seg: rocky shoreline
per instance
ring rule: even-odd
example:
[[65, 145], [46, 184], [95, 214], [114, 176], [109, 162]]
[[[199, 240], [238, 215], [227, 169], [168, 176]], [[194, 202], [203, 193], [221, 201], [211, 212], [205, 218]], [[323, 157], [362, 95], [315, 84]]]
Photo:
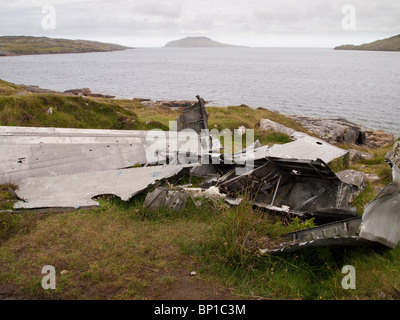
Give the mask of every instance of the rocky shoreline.
[[33, 85], [26, 85], [20, 84], [19, 86], [25, 90], [26, 91], [33, 93], [46, 93], [63, 94], [80, 96], [89, 97], [107, 98], [110, 99], [115, 98], [115, 96], [99, 94], [97, 93], [92, 93], [90, 89], [89, 88], [75, 89], [70, 89], [63, 92], [40, 88], [39, 86]]
[[359, 124], [353, 123], [345, 119], [319, 119], [302, 116], [292, 115], [286, 115], [290, 118], [301, 124], [304, 128], [320, 137], [324, 140], [330, 143], [342, 143], [364, 145], [371, 148], [375, 148], [386, 147], [390, 145], [394, 142], [395, 138], [393, 133], [382, 131], [384, 130], [377, 130], [369, 129], [363, 130]]

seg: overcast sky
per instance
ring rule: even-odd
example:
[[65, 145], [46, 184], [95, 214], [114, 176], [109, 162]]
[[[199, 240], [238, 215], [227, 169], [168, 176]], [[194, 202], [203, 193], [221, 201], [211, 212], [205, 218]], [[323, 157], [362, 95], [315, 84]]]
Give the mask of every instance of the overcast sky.
[[[237, 0], [110, 0], [0, 0], [0, 35], [29, 35], [94, 40], [117, 43], [130, 46], [147, 47], [157, 47], [164, 46], [166, 42], [188, 36], [206, 36], [221, 42], [256, 47], [332, 47], [348, 43], [359, 44], [400, 34], [400, 0]], [[43, 29], [42, 22], [48, 12], [42, 13], [43, 7], [51, 5], [55, 10], [55, 29]], [[351, 5], [355, 10], [355, 20], [346, 20], [350, 11], [341, 12], [345, 5]], [[354, 22], [355, 29], [343, 28], [342, 21], [348, 24]]]

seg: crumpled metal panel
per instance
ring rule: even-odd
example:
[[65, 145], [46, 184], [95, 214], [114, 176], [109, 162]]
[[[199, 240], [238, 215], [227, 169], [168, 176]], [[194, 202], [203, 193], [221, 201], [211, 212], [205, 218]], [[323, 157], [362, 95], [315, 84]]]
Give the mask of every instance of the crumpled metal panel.
[[393, 181], [378, 193], [378, 195], [365, 207], [360, 232], [360, 237], [366, 239], [380, 243], [391, 248], [395, 248], [400, 240], [400, 171], [397, 166], [393, 165], [392, 168]]
[[[305, 217], [316, 217], [318, 221], [327, 221], [342, 220], [346, 218], [357, 216], [356, 211], [349, 207], [349, 200], [356, 187], [342, 182], [332, 171], [326, 163], [321, 160], [306, 160], [271, 158], [255, 161], [257, 167], [246, 174], [236, 176], [224, 181], [219, 181], [216, 186], [233, 198], [245, 193], [249, 199], [253, 201], [255, 206], [276, 212], [286, 212]], [[283, 206], [288, 207], [284, 211], [278, 208]]]
[[205, 108], [205, 102], [200, 96], [196, 96], [199, 102], [193, 105], [194, 106], [187, 107], [183, 110], [181, 115], [177, 121], [177, 127], [178, 131], [185, 129], [192, 129], [196, 131], [199, 135], [203, 129], [208, 129], [208, 115]]
[[186, 192], [181, 190], [179, 191], [174, 191], [159, 187], [153, 191], [148, 193], [144, 202], [143, 208], [150, 209], [154, 211], [158, 211], [163, 208], [179, 212], [183, 211], [185, 209], [188, 196]]
[[255, 160], [267, 157], [272, 157], [290, 159], [294, 159], [313, 160], [320, 159], [327, 163], [331, 162], [333, 160], [344, 156], [348, 154], [348, 150], [345, 150], [332, 145], [318, 138], [312, 137], [300, 132], [297, 132], [290, 137], [296, 140], [285, 144], [276, 144], [271, 147], [265, 146], [243, 153], [237, 153], [230, 156], [225, 154], [225, 158], [231, 157], [233, 158], [228, 160], [238, 163], [244, 163], [245, 160], [250, 158]]
[[19, 209], [25, 209], [53, 207], [76, 208], [88, 206], [98, 206], [99, 203], [91, 199], [96, 196], [110, 194], [120, 197], [123, 201], [127, 201], [133, 196], [144, 190], [150, 185], [161, 179], [168, 178], [177, 174], [185, 167], [181, 165], [167, 165], [165, 166], [157, 166], [108, 171], [83, 173], [71, 175], [63, 175], [51, 177], [42, 177], [28, 178], [21, 181], [17, 193], [19, 197], [26, 201], [20, 201], [15, 203], [14, 208]]
[[359, 238], [359, 232], [361, 221], [361, 217], [357, 217], [336, 222], [313, 228], [298, 231], [290, 233], [285, 236], [286, 241], [283, 241], [273, 248], [260, 249], [260, 253], [269, 253], [292, 252], [307, 248], [312, 248], [334, 246], [372, 246], [377, 244], [366, 239]]
[[365, 207], [363, 216], [323, 225], [313, 228], [297, 231], [284, 236], [286, 240], [281, 242], [278, 247], [262, 249], [260, 252], [265, 253], [267, 252], [272, 253], [294, 251], [304, 248], [333, 246], [384, 245], [390, 248], [396, 248], [400, 239], [400, 171], [398, 167], [393, 164], [393, 182], [387, 186]]

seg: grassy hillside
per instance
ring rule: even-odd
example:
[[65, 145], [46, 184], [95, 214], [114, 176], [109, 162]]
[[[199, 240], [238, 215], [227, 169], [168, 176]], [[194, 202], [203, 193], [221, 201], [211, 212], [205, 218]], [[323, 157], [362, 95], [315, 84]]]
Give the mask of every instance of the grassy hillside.
[[[163, 210], [156, 212], [141, 209], [145, 195], [138, 195], [126, 203], [113, 196], [100, 196], [101, 207], [91, 210], [22, 212], [18, 214], [5, 211], [0, 212], [0, 298], [77, 299], [317, 299], [400, 299], [400, 249], [375, 251], [366, 248], [336, 250], [328, 248], [273, 256], [259, 254], [258, 249], [266, 241], [276, 241], [282, 233], [313, 226], [313, 221], [288, 220], [254, 211], [246, 200], [238, 208], [231, 208], [224, 203], [203, 199], [200, 208], [191, 199], [182, 213]], [[176, 119], [180, 113], [165, 107], [145, 107], [137, 100], [114, 100], [89, 97], [85, 98], [56, 94], [35, 94], [26, 92], [19, 87], [0, 80], [0, 125], [119, 129], [135, 129], [168, 128], [168, 121]], [[265, 143], [287, 142], [288, 136], [259, 131], [256, 123], [262, 118], [268, 118], [300, 130], [304, 130], [290, 119], [265, 109], [251, 109], [245, 106], [225, 108], [208, 108], [210, 127], [235, 129], [242, 125], [256, 128], [256, 135]], [[391, 148], [374, 150], [361, 149], [376, 154], [374, 159], [354, 164], [349, 167], [380, 175], [382, 181], [376, 185], [370, 184], [355, 202], [359, 209], [376, 194], [374, 187], [382, 186], [391, 180], [383, 161], [384, 154]], [[349, 264], [357, 269], [357, 290], [345, 290], [341, 287], [342, 267]], [[43, 290], [41, 286], [43, 265], [53, 265], [57, 272], [57, 290]], [[15, 201], [4, 184], [0, 189], [0, 210], [11, 209]], [[333, 163], [332, 169], [341, 170], [343, 163]], [[45, 113], [51, 106], [54, 114]], [[191, 271], [197, 271], [197, 276], [190, 276]]]
[[400, 35], [397, 35], [386, 39], [374, 41], [375, 42], [360, 45], [356, 46], [357, 45], [344, 45], [336, 47], [335, 50], [353, 50], [386, 51], [400, 51]]
[[42, 37], [20, 36], [2, 36], [0, 39], [0, 56], [19, 55], [44, 54], [74, 53], [97, 52], [104, 52], [122, 50], [128, 49], [128, 48], [120, 45], [83, 40], [71, 40]]

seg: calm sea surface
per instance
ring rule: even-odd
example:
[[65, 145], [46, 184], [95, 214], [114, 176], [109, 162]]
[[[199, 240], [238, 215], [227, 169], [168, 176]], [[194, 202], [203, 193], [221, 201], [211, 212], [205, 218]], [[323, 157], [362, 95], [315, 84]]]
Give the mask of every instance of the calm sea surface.
[[0, 57], [0, 78], [18, 84], [38, 85], [45, 88], [63, 91], [67, 89], [89, 87], [93, 92], [114, 95], [118, 98], [132, 98], [136, 97], [175, 100], [186, 99], [195, 100], [195, 95], [200, 95], [212, 104], [221, 106], [245, 104], [253, 108], [262, 107], [288, 114], [296, 114], [315, 117], [337, 118], [342, 117], [360, 124], [365, 128], [381, 129], [393, 132], [400, 137], [400, 52], [337, 51], [329, 49], [265, 48], [212, 48], [190, 49], [153, 48], [151, 49], [136, 49], [106, 53], [97, 53]]

